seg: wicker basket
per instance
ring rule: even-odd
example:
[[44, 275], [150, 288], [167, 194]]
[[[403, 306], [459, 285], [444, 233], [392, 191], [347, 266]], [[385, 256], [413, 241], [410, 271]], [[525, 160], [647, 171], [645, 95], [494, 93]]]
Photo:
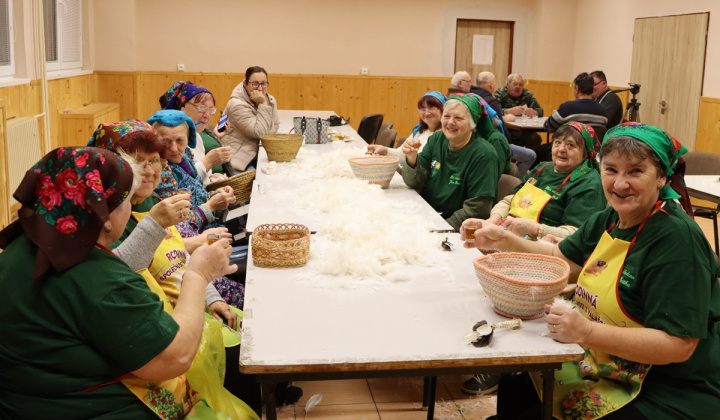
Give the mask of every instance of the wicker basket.
[[252, 255], [254, 265], [260, 267], [295, 267], [304, 266], [307, 262], [309, 254], [310, 238], [310, 231], [306, 226], [298, 224], [264, 224], [256, 227], [252, 234]]
[[303, 143], [304, 137], [298, 134], [269, 134], [261, 137], [262, 146], [265, 148], [269, 161], [284, 162], [288, 162], [294, 159]]
[[221, 187], [228, 186], [232, 186], [236, 200], [236, 204], [244, 203], [250, 199], [252, 190], [252, 184], [255, 177], [255, 169], [235, 175], [224, 180], [218, 181], [207, 185], [206, 189], [211, 192]]
[[494, 304], [495, 311], [501, 315], [513, 318], [532, 319], [542, 316], [545, 304], [550, 303], [563, 289], [567, 284], [570, 269], [568, 264], [561, 258], [541, 255], [521, 253], [497, 253], [478, 258], [473, 261], [476, 274], [486, 294]]
[[387, 189], [397, 169], [399, 162], [399, 158], [392, 156], [362, 156], [349, 159], [350, 166], [356, 178], [366, 180], [370, 183], [380, 185], [382, 189]]

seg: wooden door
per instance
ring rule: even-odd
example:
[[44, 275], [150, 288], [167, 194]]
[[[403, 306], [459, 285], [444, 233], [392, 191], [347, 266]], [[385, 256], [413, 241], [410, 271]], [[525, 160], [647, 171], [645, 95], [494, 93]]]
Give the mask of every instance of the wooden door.
[[694, 14], [635, 19], [631, 76], [631, 82], [641, 85], [637, 98], [640, 103], [639, 112], [641, 122], [657, 126], [674, 136], [690, 150], [695, 150], [700, 98], [702, 92], [708, 23], [709, 13]]
[[[513, 36], [514, 22], [506, 21], [472, 20], [464, 19], [457, 19], [455, 61], [455, 71], [467, 71], [471, 76], [474, 84], [478, 73], [484, 71], [491, 71], [496, 77], [496, 85], [504, 86], [506, 77], [511, 73], [512, 63]], [[480, 61], [485, 64], [473, 63], [473, 48], [489, 52], [490, 44], [482, 45], [482, 41], [488, 41], [491, 40], [492, 56]], [[481, 37], [475, 39], [475, 34]]]

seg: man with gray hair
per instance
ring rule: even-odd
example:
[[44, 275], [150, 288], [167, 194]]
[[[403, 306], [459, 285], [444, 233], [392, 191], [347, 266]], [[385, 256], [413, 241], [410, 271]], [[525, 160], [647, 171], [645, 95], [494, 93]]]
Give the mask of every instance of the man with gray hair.
[[506, 86], [497, 90], [494, 95], [498, 100], [502, 107], [503, 115], [509, 114], [517, 116], [525, 115], [529, 117], [536, 115], [539, 117], [543, 117], [543, 110], [530, 90], [524, 88], [524, 80], [522, 76], [518, 74], [510, 74], [507, 79]]
[[448, 90], [449, 93], [469, 93], [472, 86], [472, 81], [471, 77], [468, 72], [464, 71], [459, 71], [454, 74], [451, 80], [451, 86]]

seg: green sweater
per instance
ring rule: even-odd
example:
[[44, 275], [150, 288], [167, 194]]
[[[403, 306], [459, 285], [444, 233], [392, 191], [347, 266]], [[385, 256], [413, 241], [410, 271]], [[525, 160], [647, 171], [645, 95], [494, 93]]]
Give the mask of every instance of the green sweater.
[[121, 383], [114, 383], [89, 391], [85, 389], [110, 382], [145, 365], [171, 343], [179, 328], [171, 316], [163, 311], [163, 305], [142, 277], [111, 253], [95, 247], [81, 263], [60, 273], [51, 272], [43, 286], [34, 292], [31, 280], [35, 260], [33, 247], [25, 235], [16, 238], [0, 256], [0, 329], [0, 419], [38, 419], [51, 417], [55, 419], [157, 419], [155, 415]]
[[[645, 327], [662, 330], [673, 336], [699, 338], [699, 343], [693, 355], [686, 362], [652, 366], [642, 386], [641, 392], [633, 403], [647, 418], [655, 420], [700, 419], [716, 418], [720, 412], [720, 330], [717, 322], [720, 317], [720, 290], [716, 263], [713, 252], [698, 225], [679, 207], [672, 201], [665, 201], [664, 208], [670, 215], [658, 211], [648, 219], [627, 259], [617, 288], [622, 305], [632, 317], [641, 321]], [[561, 253], [581, 266], [592, 252], [603, 233], [619, 217], [612, 207], [595, 214], [575, 233], [559, 243]], [[610, 233], [611, 237], [631, 241], [638, 227], [621, 229], [616, 226]]]

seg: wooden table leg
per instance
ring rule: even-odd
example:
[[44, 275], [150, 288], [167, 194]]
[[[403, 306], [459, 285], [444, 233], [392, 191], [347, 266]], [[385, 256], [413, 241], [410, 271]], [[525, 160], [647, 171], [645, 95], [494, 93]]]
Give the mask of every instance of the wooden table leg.
[[554, 370], [544, 370], [541, 372], [543, 380], [543, 420], [552, 420], [553, 402], [554, 378]]
[[[261, 375], [260, 379], [262, 388], [262, 397], [266, 412], [266, 420], [277, 420], [277, 411], [275, 399], [275, 392], [277, 385], [277, 381], [263, 379]], [[261, 417], [262, 417], [262, 413], [258, 413]]]

